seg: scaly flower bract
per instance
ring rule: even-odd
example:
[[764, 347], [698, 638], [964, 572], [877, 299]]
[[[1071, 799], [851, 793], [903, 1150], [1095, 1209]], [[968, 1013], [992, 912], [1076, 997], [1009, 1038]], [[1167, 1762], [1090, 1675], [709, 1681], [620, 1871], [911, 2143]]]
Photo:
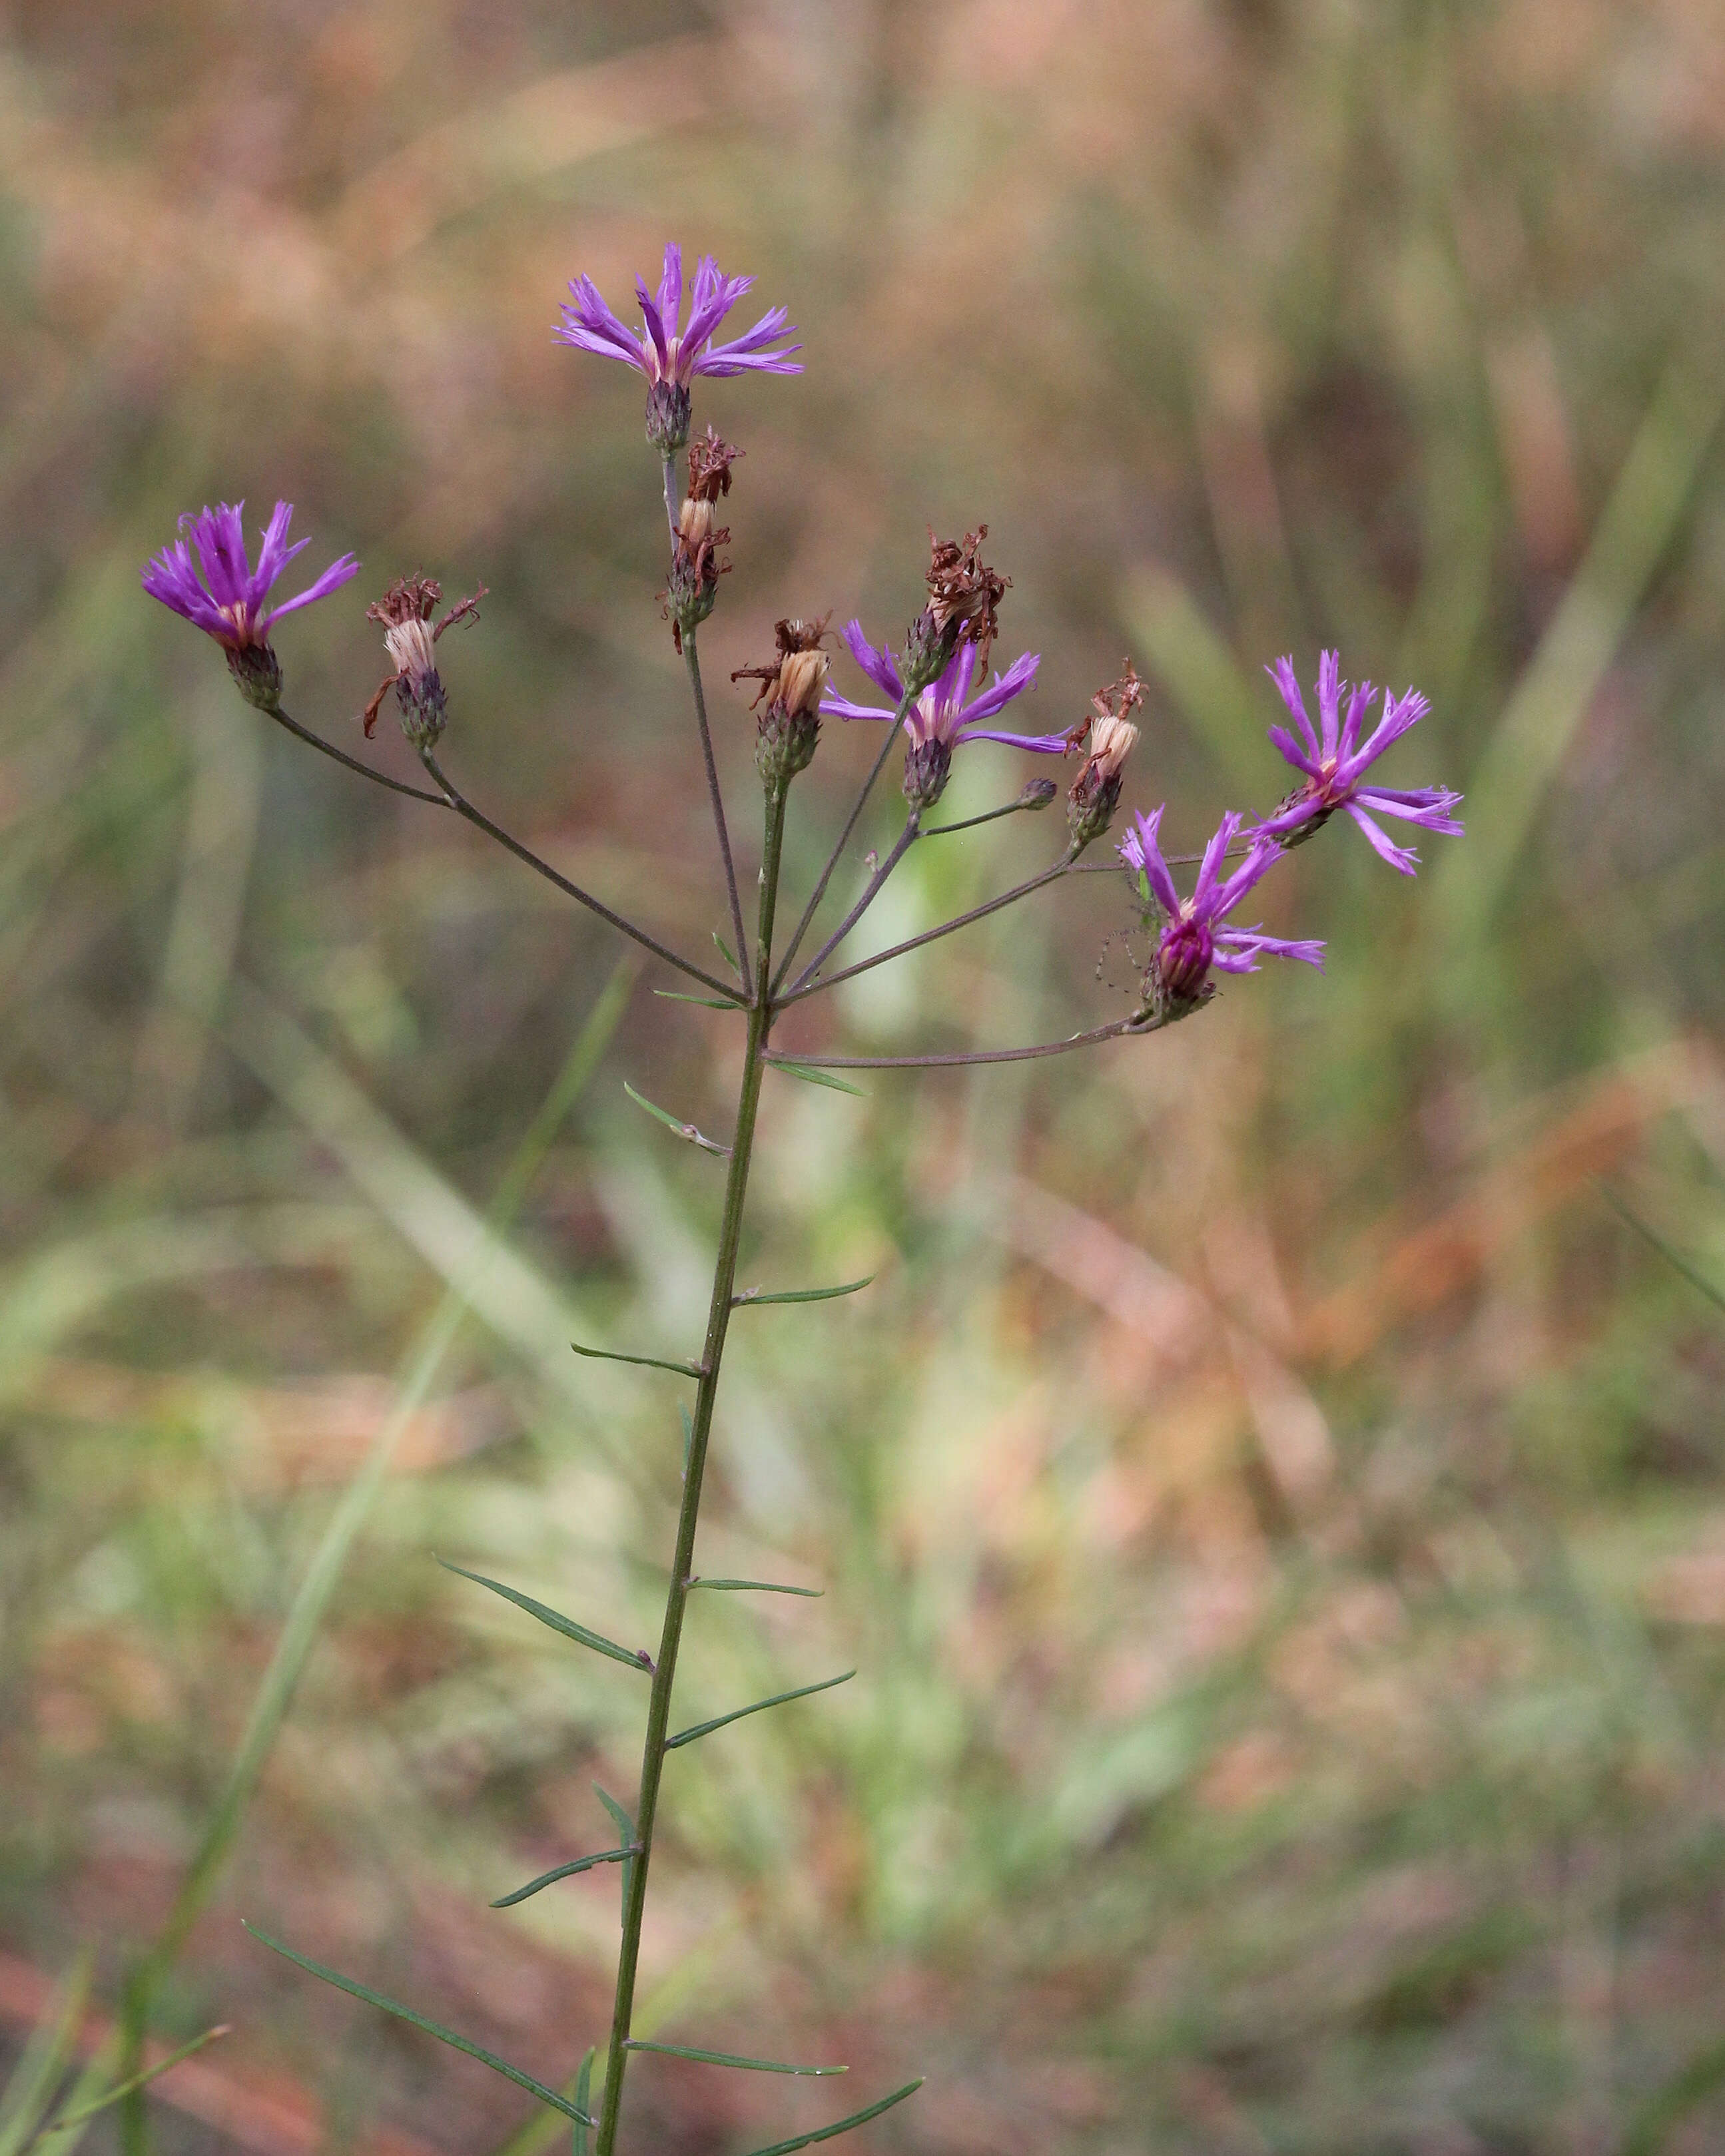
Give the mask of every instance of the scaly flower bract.
[[[1300, 733], [1299, 740], [1285, 726], [1272, 727], [1269, 737], [1284, 757], [1305, 782], [1256, 831], [1295, 844], [1294, 834], [1308, 834], [1338, 809], [1346, 809], [1383, 859], [1404, 875], [1414, 875], [1419, 858], [1412, 849], [1397, 846], [1368, 812], [1394, 816], [1443, 834], [1462, 835], [1465, 826], [1450, 814], [1463, 797], [1446, 788], [1388, 789], [1362, 783], [1368, 767], [1429, 711], [1428, 699], [1411, 688], [1398, 700], [1385, 690], [1379, 721], [1362, 745], [1359, 739], [1362, 720], [1375, 690], [1369, 681], [1348, 690], [1339, 676], [1339, 654], [1332, 650], [1321, 654], [1318, 683], [1321, 733], [1313, 732], [1290, 656], [1267, 668]], [[1349, 693], [1346, 714], [1341, 709], [1343, 693]]]
[[571, 303], [564, 305], [554, 337], [575, 347], [624, 361], [644, 373], [651, 385], [666, 382], [686, 390], [693, 376], [729, 377], [749, 370], [790, 375], [802, 371], [801, 362], [790, 357], [800, 346], [767, 349], [780, 335], [795, 331], [784, 307], [771, 308], [746, 334], [723, 344], [711, 341], [729, 312], [754, 283], [752, 276], [723, 277], [711, 254], [701, 257], [693, 280], [687, 321], [677, 326], [682, 297], [682, 253], [676, 243], [666, 246], [662, 277], [656, 294], [638, 277], [636, 289], [646, 331], [637, 336], [612, 312], [590, 276], [584, 275], [570, 282]]
[[308, 538], [286, 544], [293, 505], [278, 500], [268, 526], [263, 529], [257, 567], [250, 567], [241, 518], [244, 501], [181, 516], [178, 528], [188, 536], [164, 548], [142, 573], [145, 590], [221, 643], [232, 654], [266, 646], [270, 627], [280, 617], [327, 596], [356, 575], [360, 564], [351, 552], [337, 560], [303, 592], [265, 612], [262, 603], [289, 562], [310, 542]]
[[1244, 858], [1230, 875], [1223, 878], [1221, 868], [1244, 820], [1239, 812], [1228, 812], [1206, 847], [1192, 896], [1181, 899], [1160, 847], [1159, 831], [1165, 808], [1160, 806], [1151, 817], [1136, 813], [1118, 850], [1129, 868], [1145, 880], [1151, 895], [1167, 917], [1152, 964], [1167, 995], [1182, 1003], [1197, 998], [1212, 968], [1234, 973], [1254, 972], [1263, 954], [1296, 959], [1322, 970], [1323, 943], [1264, 936], [1258, 928], [1244, 929], [1224, 926], [1224, 918], [1257, 884], [1283, 850], [1275, 839], [1254, 833]]

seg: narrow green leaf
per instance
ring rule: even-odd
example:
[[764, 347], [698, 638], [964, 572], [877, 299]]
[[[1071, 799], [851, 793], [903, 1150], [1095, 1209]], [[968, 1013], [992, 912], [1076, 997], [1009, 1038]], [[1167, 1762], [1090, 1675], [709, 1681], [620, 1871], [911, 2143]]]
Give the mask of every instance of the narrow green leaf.
[[823, 2128], [820, 2128], [753, 2153], [753, 2156], [794, 2156], [794, 2152], [837, 2136], [877, 2117], [914, 2093], [923, 2085], [924, 2077], [919, 2077], [873, 2105]]
[[79, 1953], [39, 2024], [32, 2030], [0, 2099], [0, 2152], [13, 2156], [29, 2144], [73, 2056], [87, 2001], [94, 1964], [93, 1952], [86, 1947]]
[[688, 1362], [626, 1354], [587, 1347], [573, 1342], [569, 1344], [578, 1355], [594, 1359], [605, 1359], [631, 1365], [659, 1368], [698, 1379], [705, 1374], [701, 1365]]
[[729, 1011], [744, 1008], [733, 999], [698, 996], [694, 994], [662, 989], [653, 989], [652, 993], [665, 999], [677, 1000], [719, 1010]]
[[573, 2102], [492, 2052], [363, 1984], [303, 1956], [241, 1919], [245, 1929], [260, 1943], [322, 1980], [416, 2027], [455, 2049], [479, 2060], [549, 2107], [590, 2127], [595, 2122]]
[[[590, 2113], [592, 2072], [596, 2056], [596, 2047], [590, 2047], [583, 2059], [576, 2079], [574, 2100], [579, 2110], [584, 2113]], [[588, 2128], [582, 2119], [578, 2119], [572, 2127], [572, 2156], [589, 2156]]]
[[847, 1681], [857, 1674], [854, 1669], [833, 1678], [786, 1691], [753, 1703], [683, 1731], [666, 1740], [666, 1751], [677, 1748], [732, 1722], [768, 1708], [819, 1692]]
[[646, 1650], [631, 1651], [517, 1590], [439, 1557], [436, 1561], [445, 1568], [495, 1592], [563, 1636], [596, 1650], [634, 1669], [651, 1674], [654, 1665]]
[[48, 2133], [56, 2133], [80, 2124], [151, 2082], [215, 2040], [230, 2033], [229, 2025], [220, 2025], [209, 2030], [153, 2065], [93, 2100], [54, 2118], [49, 2125], [41, 2129], [28, 2147]]
[[693, 1123], [682, 1121], [642, 1095], [626, 1080], [623, 1083], [625, 1091], [631, 1100], [680, 1137], [708, 1152], [723, 1158], [729, 1158], [730, 1148], [707, 1137]]
[[1725, 1311], [1725, 1294], [1624, 1203], [1609, 1187], [1601, 1183], [1599, 1188], [1607, 1202], [1625, 1223], [1635, 1229], [1678, 1273], [1717, 1307]]
[[723, 938], [717, 932], [713, 932], [713, 939], [717, 947], [734, 972], [741, 980], [741, 970], [737, 960], [731, 952]]
[[[592, 1786], [617, 1828], [624, 1845], [632, 1851], [636, 1845], [636, 1833], [634, 1822], [626, 1810], [600, 1784], [595, 1781]], [[634, 1858], [631, 1853], [623, 1861], [621, 1874], [621, 1906], [620, 1922], [626, 1913], [632, 1878]]]
[[717, 1591], [754, 1590], [789, 1594], [812, 1599], [821, 1599], [825, 1590], [743, 1578], [710, 1578], [697, 1576], [687, 1582], [689, 1589], [703, 1588]]
[[514, 1906], [559, 1880], [584, 1872], [599, 1866], [613, 1862], [626, 1862], [636, 1851], [631, 1848], [622, 1848], [588, 1856], [554, 1868], [507, 1896], [489, 1904], [492, 1909], [502, 1909]]
[[860, 1097], [868, 1097], [864, 1089], [835, 1076], [829, 1072], [803, 1064], [770, 1056], [763, 1059], [770, 1067], [804, 1081], [822, 1086]]
[[810, 1302], [837, 1298], [856, 1292], [871, 1284], [874, 1276], [870, 1276], [852, 1282], [819, 1289], [769, 1292], [759, 1290], [749, 1290], [733, 1297], [733, 1307], [758, 1305]]
[[737, 2068], [814, 2077], [842, 2075], [849, 2071], [846, 2066], [826, 2067], [799, 2066], [629, 2037], [624, 2041], [627, 2049], [661, 2053], [698, 2061]]

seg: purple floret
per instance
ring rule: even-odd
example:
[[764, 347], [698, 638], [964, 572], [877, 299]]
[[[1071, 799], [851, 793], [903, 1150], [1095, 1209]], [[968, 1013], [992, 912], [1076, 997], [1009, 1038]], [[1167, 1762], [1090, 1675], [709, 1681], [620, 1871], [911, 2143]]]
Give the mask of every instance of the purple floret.
[[[1398, 700], [1385, 690], [1379, 722], [1362, 745], [1359, 740], [1362, 724], [1374, 691], [1368, 681], [1350, 690], [1339, 676], [1339, 654], [1332, 650], [1321, 654], [1318, 685], [1321, 732], [1316, 734], [1306, 713], [1291, 658], [1285, 656], [1268, 669], [1299, 732], [1299, 738], [1282, 726], [1269, 729], [1269, 737], [1285, 759], [1302, 776], [1304, 783], [1272, 816], [1256, 827], [1259, 834], [1290, 839], [1343, 808], [1358, 825], [1379, 855], [1404, 875], [1414, 875], [1419, 858], [1413, 850], [1397, 846], [1368, 812], [1394, 816], [1443, 834], [1462, 835], [1465, 826], [1450, 814], [1463, 797], [1445, 788], [1388, 789], [1362, 783], [1367, 768], [1430, 709], [1427, 699], [1411, 688]], [[1341, 709], [1343, 693], [1349, 695], [1345, 716]]]
[[[988, 685], [973, 690], [976, 654], [973, 644], [961, 642], [940, 676], [920, 693], [904, 716], [904, 725], [914, 748], [935, 741], [949, 749], [971, 740], [986, 740], [1041, 753], [1064, 754], [1073, 746], [1068, 734], [1028, 736], [990, 729], [986, 723], [1032, 685], [1039, 665], [1039, 654], [1024, 654]], [[862, 706], [831, 692], [821, 700], [821, 712], [846, 720], [893, 721], [904, 694], [901, 675], [889, 651], [869, 645], [858, 621], [852, 620], [843, 632], [845, 642], [859, 669], [893, 703], [887, 706]]]
[[1144, 877], [1156, 901], [1167, 917], [1153, 963], [1167, 993], [1182, 1003], [1197, 998], [1212, 968], [1235, 973], [1255, 971], [1263, 955], [1295, 959], [1322, 969], [1324, 944], [1315, 941], [1291, 941], [1223, 925], [1224, 917], [1254, 888], [1283, 850], [1276, 839], [1253, 833], [1247, 853], [1232, 874], [1223, 880], [1220, 870], [1244, 821], [1238, 812], [1228, 812], [1206, 847], [1192, 896], [1181, 899], [1159, 844], [1159, 831], [1165, 808], [1161, 807], [1151, 816], [1135, 814], [1118, 850], [1130, 869]]
[[777, 337], [795, 331], [783, 307], [770, 309], [747, 333], [724, 344], [710, 341], [729, 313], [754, 282], [751, 276], [723, 277], [711, 254], [702, 256], [694, 275], [688, 320], [679, 332], [677, 324], [682, 295], [681, 249], [672, 242], [666, 246], [661, 281], [654, 293], [637, 277], [636, 290], [645, 326], [644, 334], [636, 334], [612, 312], [590, 276], [584, 275], [569, 283], [571, 301], [562, 307], [562, 323], [553, 331], [557, 340], [604, 357], [620, 359], [639, 369], [652, 384], [667, 381], [686, 389], [694, 375], [728, 377], [748, 371], [792, 374], [802, 372], [801, 362], [790, 357], [800, 346], [768, 349]]
[[241, 519], [243, 502], [182, 516], [178, 528], [188, 536], [164, 548], [142, 574], [145, 590], [235, 653], [265, 647], [274, 620], [329, 594], [355, 576], [360, 565], [351, 552], [337, 560], [301, 593], [265, 612], [264, 600], [287, 565], [310, 542], [286, 542], [293, 505], [279, 500], [264, 531], [255, 571], [249, 564]]

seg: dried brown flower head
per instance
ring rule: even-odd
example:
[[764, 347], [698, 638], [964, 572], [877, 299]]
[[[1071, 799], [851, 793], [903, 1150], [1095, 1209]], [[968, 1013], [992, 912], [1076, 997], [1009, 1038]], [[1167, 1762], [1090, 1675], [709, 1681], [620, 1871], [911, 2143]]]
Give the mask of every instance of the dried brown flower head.
[[693, 501], [713, 503], [729, 493], [731, 485], [731, 465], [745, 453], [723, 440], [709, 424], [703, 437], [691, 442], [688, 450], [688, 495]]
[[936, 631], [944, 634], [953, 624], [958, 624], [960, 637], [978, 646], [981, 665], [998, 633], [997, 606], [1011, 583], [980, 560], [980, 544], [988, 536], [986, 523], [966, 535], [962, 542], [937, 540], [930, 529], [931, 560], [927, 578], [929, 597], [929, 611]]
[[733, 681], [749, 678], [762, 683], [750, 708], [765, 701], [769, 705], [781, 704], [793, 716], [813, 710], [831, 664], [821, 649], [831, 613], [811, 622], [788, 617], [775, 624], [775, 660], [770, 665], [739, 668], [730, 675]]
[[363, 713], [364, 734], [371, 737], [384, 696], [393, 685], [396, 686], [409, 738], [418, 741], [423, 732], [434, 742], [442, 726], [443, 699], [432, 647], [445, 630], [464, 618], [474, 618], [487, 588], [481, 584], [472, 595], [458, 602], [433, 627], [430, 619], [443, 593], [439, 580], [417, 574], [394, 581], [382, 598], [366, 608], [366, 617], [384, 626], [386, 645], [395, 670], [380, 684]]
[[[1141, 705], [1144, 691], [1130, 660], [1123, 660], [1123, 675], [1094, 696], [1086, 723], [1090, 737], [1089, 751], [1068, 793], [1068, 821], [1074, 843], [1080, 847], [1104, 834], [1119, 800], [1123, 764], [1138, 739], [1140, 729], [1129, 715]], [[1084, 728], [1074, 729], [1075, 737], [1082, 740]]]

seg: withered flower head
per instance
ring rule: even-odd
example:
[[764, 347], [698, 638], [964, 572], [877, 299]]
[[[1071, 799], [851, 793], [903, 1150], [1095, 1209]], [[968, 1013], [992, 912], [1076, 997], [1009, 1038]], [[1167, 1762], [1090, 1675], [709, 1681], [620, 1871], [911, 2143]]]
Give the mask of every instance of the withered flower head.
[[714, 503], [731, 490], [731, 465], [745, 453], [726, 441], [709, 425], [704, 437], [691, 442], [688, 450], [688, 495], [693, 501]]
[[1124, 762], [1139, 737], [1140, 729], [1129, 716], [1143, 702], [1143, 687], [1129, 658], [1120, 679], [1094, 696], [1089, 721], [1090, 747], [1068, 794], [1068, 825], [1074, 847], [1080, 850], [1105, 832], [1119, 799]]
[[435, 746], [446, 723], [446, 698], [435, 660], [435, 644], [446, 629], [462, 619], [474, 618], [487, 588], [482, 586], [452, 608], [433, 626], [431, 618], [443, 593], [438, 580], [417, 574], [393, 582], [381, 599], [367, 607], [367, 617], [384, 626], [385, 644], [395, 670], [381, 683], [366, 708], [363, 722], [367, 737], [372, 734], [384, 693], [394, 685], [404, 732], [415, 747], [425, 751]]
[[713, 610], [719, 577], [729, 571], [730, 563], [718, 560], [718, 549], [730, 541], [729, 529], [717, 526], [713, 496], [692, 495], [682, 501], [672, 542], [672, 557], [664, 612], [672, 622], [673, 644], [681, 654], [684, 640]]
[[942, 674], [960, 640], [976, 646], [979, 665], [983, 665], [998, 633], [997, 604], [1011, 583], [980, 559], [980, 547], [988, 531], [984, 524], [960, 541], [938, 541], [930, 529], [930, 566], [926, 578], [929, 603], [909, 629], [904, 658], [904, 684], [914, 693]]
[[775, 659], [770, 665], [742, 668], [732, 673], [733, 682], [747, 677], [762, 683], [750, 708], [759, 707], [756, 761], [765, 783], [771, 789], [783, 786], [812, 759], [820, 732], [819, 700], [829, 670], [829, 660], [821, 647], [831, 614], [811, 621], [785, 618], [775, 624]]

